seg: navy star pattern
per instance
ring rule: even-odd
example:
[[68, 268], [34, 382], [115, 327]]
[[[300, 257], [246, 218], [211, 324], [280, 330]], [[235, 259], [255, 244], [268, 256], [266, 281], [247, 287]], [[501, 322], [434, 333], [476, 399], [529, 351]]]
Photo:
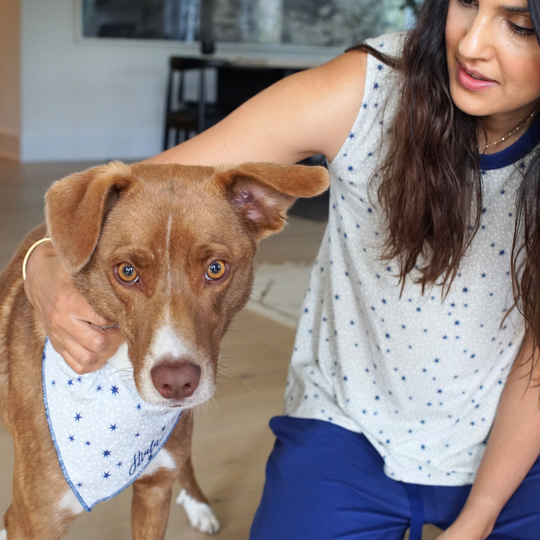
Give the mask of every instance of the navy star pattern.
[[[370, 181], [381, 163], [381, 137], [391, 126], [396, 73], [370, 56], [363, 100], [357, 119], [336, 158], [329, 166], [331, 182], [329, 222], [302, 309], [284, 401], [286, 414], [328, 421], [365, 434], [384, 458], [388, 475], [407, 482], [452, 485], [471, 483], [485, 447], [481, 441], [486, 440], [509, 369], [519, 349], [523, 334], [523, 319], [511, 307], [510, 256], [514, 223], [515, 189], [528, 162], [527, 157], [501, 169], [492, 168], [488, 159], [482, 173], [484, 192], [480, 226], [446, 297], [438, 285], [422, 294], [421, 287], [408, 278], [402, 291], [396, 261], [383, 260], [384, 216], [376, 200], [376, 189], [370, 190]], [[397, 43], [381, 42], [387, 52], [395, 49]], [[426, 261], [419, 258], [415, 276]]]

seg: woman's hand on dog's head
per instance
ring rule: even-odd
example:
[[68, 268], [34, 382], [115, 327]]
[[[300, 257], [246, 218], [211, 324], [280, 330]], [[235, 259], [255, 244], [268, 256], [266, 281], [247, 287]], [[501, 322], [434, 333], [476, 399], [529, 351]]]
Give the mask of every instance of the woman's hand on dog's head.
[[28, 261], [27, 270], [27, 278], [24, 284], [26, 294], [30, 302], [35, 309], [55, 350], [63, 357], [68, 365], [78, 374], [88, 373], [100, 369], [125, 340], [113, 321], [108, 320], [95, 313], [73, 284], [70, 274], [56, 255], [50, 242], [37, 247]]

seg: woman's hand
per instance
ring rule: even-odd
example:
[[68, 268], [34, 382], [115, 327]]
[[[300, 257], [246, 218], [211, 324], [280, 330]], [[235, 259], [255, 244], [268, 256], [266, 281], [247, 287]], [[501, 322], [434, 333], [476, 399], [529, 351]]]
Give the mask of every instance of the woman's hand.
[[435, 540], [485, 540], [489, 535], [492, 529], [492, 526], [487, 526], [482, 523], [481, 520], [471, 521], [467, 521], [460, 516], [454, 523], [438, 536], [437, 536]]
[[115, 352], [124, 339], [118, 328], [106, 328], [116, 324], [95, 313], [73, 284], [70, 274], [56, 255], [50, 242], [36, 247], [29, 260], [27, 267], [27, 278], [24, 284], [26, 294], [37, 313], [54, 348], [77, 374], [89, 373], [102, 367]]
[[463, 533], [463, 531], [459, 531], [459, 529], [455, 529], [452, 525], [451, 527], [445, 530], [445, 531], [435, 538], [435, 540], [484, 540], [480, 537], [476, 536], [468, 536]]
[[499, 513], [497, 507], [487, 500], [481, 502], [472, 500], [468, 500], [455, 522], [436, 538], [436, 540], [485, 540], [491, 533]]

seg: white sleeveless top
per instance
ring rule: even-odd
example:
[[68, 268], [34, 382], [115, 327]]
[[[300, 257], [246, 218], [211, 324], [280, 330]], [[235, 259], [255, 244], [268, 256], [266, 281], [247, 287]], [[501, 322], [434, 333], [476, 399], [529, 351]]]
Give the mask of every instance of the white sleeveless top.
[[[376, 202], [376, 190], [368, 190], [369, 181], [382, 160], [381, 140], [391, 124], [399, 91], [398, 73], [369, 55], [362, 106], [350, 134], [330, 166], [331, 188], [329, 221], [302, 309], [285, 395], [285, 413], [291, 416], [324, 420], [365, 435], [384, 459], [386, 474], [395, 480], [432, 485], [460, 485], [473, 483], [506, 379], [524, 337], [523, 317], [515, 310], [502, 322], [513, 302], [510, 277], [511, 251], [515, 218], [515, 192], [529, 159], [526, 155], [539, 141], [540, 122], [536, 122], [513, 146], [481, 160], [484, 189], [481, 225], [462, 263], [448, 295], [443, 299], [438, 285], [422, 294], [421, 287], [408, 279], [400, 297], [397, 262], [380, 260], [385, 236], [383, 216]], [[387, 54], [400, 55], [403, 34], [393, 34], [367, 41], [370, 45]]]

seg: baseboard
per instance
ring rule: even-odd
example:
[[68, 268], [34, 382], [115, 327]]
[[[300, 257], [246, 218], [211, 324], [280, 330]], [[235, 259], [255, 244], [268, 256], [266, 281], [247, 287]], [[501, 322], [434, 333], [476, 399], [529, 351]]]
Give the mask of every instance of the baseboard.
[[13, 161], [20, 161], [20, 138], [19, 134], [5, 130], [0, 129], [0, 158], [7, 159]]

